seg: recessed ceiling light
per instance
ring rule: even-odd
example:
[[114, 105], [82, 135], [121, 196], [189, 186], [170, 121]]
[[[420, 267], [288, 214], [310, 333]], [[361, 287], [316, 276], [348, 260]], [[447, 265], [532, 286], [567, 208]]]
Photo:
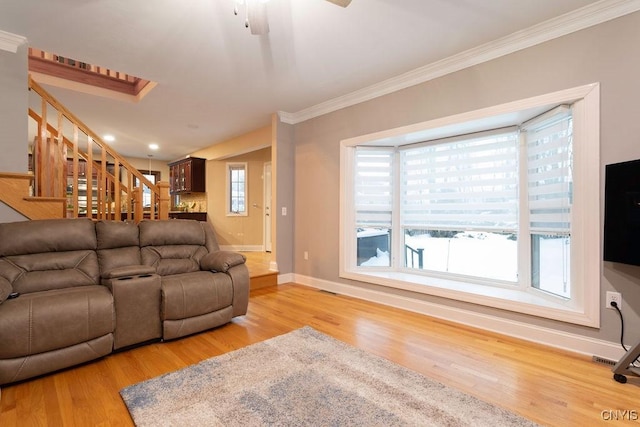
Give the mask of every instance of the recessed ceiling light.
[[148, 145], [149, 149], [154, 150], [158, 150], [159, 148], [158, 144], [153, 143]]
[[103, 136], [103, 139], [107, 142], [111, 142], [115, 141], [115, 137], [112, 135], [107, 134]]

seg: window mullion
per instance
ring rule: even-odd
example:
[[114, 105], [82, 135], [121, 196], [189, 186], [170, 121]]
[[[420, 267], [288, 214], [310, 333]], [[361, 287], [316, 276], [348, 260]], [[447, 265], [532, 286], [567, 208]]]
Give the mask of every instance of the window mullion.
[[528, 160], [526, 134], [525, 130], [519, 133], [519, 161], [518, 168], [519, 174], [518, 191], [519, 207], [518, 220], [519, 224], [518, 231], [518, 286], [522, 289], [528, 289], [531, 285], [531, 276], [532, 272], [531, 263], [531, 244], [530, 223], [528, 199]]
[[404, 257], [405, 259], [404, 248], [404, 227], [402, 226], [401, 203], [401, 194], [402, 188], [400, 174], [401, 176], [401, 163], [399, 150], [395, 149], [393, 159], [392, 178], [393, 208], [392, 212], [391, 243], [392, 249], [391, 265], [392, 269], [396, 271], [405, 266]]

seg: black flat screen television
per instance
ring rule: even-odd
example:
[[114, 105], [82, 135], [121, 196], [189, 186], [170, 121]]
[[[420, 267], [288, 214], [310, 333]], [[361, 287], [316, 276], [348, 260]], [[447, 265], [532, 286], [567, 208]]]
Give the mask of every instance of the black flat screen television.
[[640, 265], [640, 160], [634, 160], [625, 162], [607, 165], [605, 171], [605, 211], [604, 234], [604, 260], [633, 265]]

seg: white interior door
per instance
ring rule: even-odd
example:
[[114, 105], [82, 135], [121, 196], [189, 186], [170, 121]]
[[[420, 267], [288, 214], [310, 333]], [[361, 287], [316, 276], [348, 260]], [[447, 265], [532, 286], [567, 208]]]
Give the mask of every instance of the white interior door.
[[264, 165], [264, 247], [266, 252], [272, 252], [272, 233], [271, 216], [272, 206], [271, 208], [272, 200], [272, 166], [271, 162], [266, 162]]

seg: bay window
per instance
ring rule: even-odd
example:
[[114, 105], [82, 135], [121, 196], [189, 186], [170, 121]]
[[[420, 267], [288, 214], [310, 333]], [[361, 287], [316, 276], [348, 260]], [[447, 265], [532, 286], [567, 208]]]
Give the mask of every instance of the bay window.
[[456, 117], [416, 126], [346, 140], [342, 144], [342, 175], [341, 224], [342, 228], [341, 276], [348, 278], [507, 309], [592, 326], [598, 323], [599, 279], [599, 250], [584, 250], [585, 243], [599, 246], [599, 196], [598, 125], [585, 119], [598, 115], [597, 85], [580, 88], [475, 112], [478, 118], [462, 120]]

